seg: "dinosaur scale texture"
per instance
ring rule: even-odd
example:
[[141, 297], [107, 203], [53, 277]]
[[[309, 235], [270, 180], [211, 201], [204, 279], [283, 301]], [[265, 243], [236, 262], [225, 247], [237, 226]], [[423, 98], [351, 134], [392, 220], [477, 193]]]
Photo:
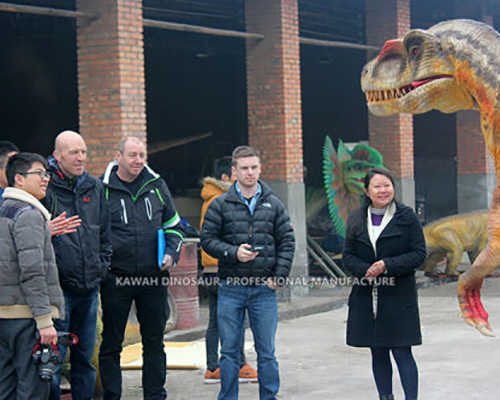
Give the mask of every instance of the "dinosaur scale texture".
[[[481, 118], [481, 129], [488, 148], [494, 159], [497, 178], [500, 178], [500, 34], [488, 25], [473, 20], [450, 20], [435, 25], [427, 30], [411, 30], [403, 38], [387, 41], [377, 57], [366, 65], [362, 71], [361, 82], [362, 89], [366, 96], [369, 109], [373, 114], [381, 116], [399, 113], [423, 113], [433, 109], [448, 113], [469, 109], [479, 110]], [[497, 184], [488, 217], [488, 243], [468, 270], [460, 276], [458, 283], [458, 298], [462, 314], [466, 322], [474, 326], [484, 335], [493, 336], [487, 313], [483, 307], [480, 297], [480, 290], [485, 276], [491, 273], [500, 263], [500, 185]]]

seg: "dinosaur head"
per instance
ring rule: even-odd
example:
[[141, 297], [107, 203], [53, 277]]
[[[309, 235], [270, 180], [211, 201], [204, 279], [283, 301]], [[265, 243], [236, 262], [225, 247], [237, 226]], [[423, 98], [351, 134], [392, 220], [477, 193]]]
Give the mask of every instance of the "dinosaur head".
[[367, 102], [370, 112], [379, 116], [389, 115], [402, 112], [415, 114], [422, 113], [435, 109], [448, 113], [454, 112], [458, 110], [474, 108], [474, 103], [471, 96], [459, 85], [456, 73], [456, 64], [450, 56], [450, 43], [443, 36], [433, 33], [432, 29], [428, 31], [415, 29], [408, 32], [403, 38], [387, 41], [377, 57], [371, 61], [363, 68], [361, 76], [361, 87], [366, 96]]

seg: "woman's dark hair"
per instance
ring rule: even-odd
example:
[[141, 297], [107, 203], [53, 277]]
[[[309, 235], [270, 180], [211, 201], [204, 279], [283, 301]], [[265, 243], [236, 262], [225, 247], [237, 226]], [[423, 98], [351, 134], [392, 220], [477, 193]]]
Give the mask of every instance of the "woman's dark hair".
[[13, 187], [15, 186], [15, 176], [18, 174], [22, 174], [28, 171], [36, 161], [43, 165], [46, 170], [47, 168], [47, 163], [46, 159], [42, 156], [35, 153], [21, 152], [9, 158], [7, 164], [5, 173], [7, 178], [8, 186]]
[[[364, 180], [364, 186], [366, 191], [368, 191], [369, 184], [372, 179], [375, 175], [382, 175], [388, 178], [391, 182], [394, 189], [395, 189], [395, 183], [390, 171], [382, 168], [371, 168], [367, 173]], [[365, 205], [369, 205], [371, 204], [371, 200], [365, 193], [364, 202], [365, 200]]]

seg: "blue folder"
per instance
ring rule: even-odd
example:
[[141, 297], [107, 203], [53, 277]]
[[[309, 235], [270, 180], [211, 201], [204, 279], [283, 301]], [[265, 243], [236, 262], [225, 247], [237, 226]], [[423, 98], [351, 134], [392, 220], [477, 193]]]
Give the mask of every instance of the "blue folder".
[[157, 250], [158, 260], [158, 267], [160, 267], [163, 265], [163, 261], [165, 254], [166, 246], [165, 235], [163, 229], [158, 229], [157, 234], [157, 240], [158, 246], [157, 244], [158, 252]]

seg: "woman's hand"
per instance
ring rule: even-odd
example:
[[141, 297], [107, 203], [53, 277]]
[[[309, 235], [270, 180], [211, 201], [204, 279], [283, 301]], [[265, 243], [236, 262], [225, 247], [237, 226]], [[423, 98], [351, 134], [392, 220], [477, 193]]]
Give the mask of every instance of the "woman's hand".
[[379, 260], [372, 264], [368, 269], [365, 275], [365, 277], [376, 277], [385, 272], [386, 270], [385, 262], [383, 260]]

